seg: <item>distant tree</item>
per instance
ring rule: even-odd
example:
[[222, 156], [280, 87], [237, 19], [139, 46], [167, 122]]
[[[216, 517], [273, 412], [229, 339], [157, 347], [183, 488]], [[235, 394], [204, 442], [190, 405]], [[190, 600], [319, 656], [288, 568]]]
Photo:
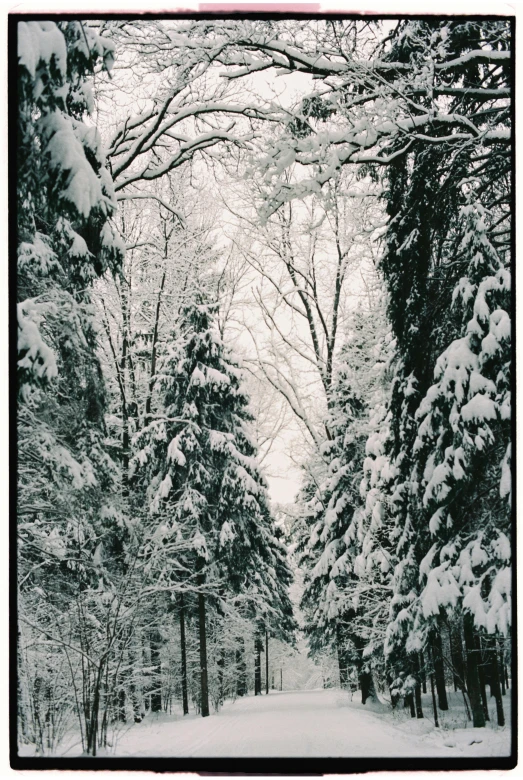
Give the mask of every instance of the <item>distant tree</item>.
[[[342, 687], [348, 687], [350, 677], [354, 674], [362, 690], [363, 701], [374, 694], [372, 676], [363, 654], [370, 637], [363, 628], [365, 613], [370, 619], [370, 601], [362, 600], [359, 577], [364, 575], [361, 566], [363, 533], [361, 523], [363, 509], [360, 488], [365, 456], [365, 443], [369, 433], [367, 402], [372, 396], [380, 370], [376, 363], [376, 346], [373, 342], [379, 330], [380, 313], [378, 309], [372, 313], [360, 311], [353, 317], [351, 333], [339, 356], [329, 399], [329, 415], [327, 423], [332, 438], [322, 446], [322, 457], [328, 465], [328, 475], [314, 492], [310, 507], [316, 517], [306, 538], [298, 547], [300, 559], [307, 567], [302, 603], [308, 617], [306, 627], [313, 649], [333, 644], [337, 651]], [[375, 531], [378, 526], [375, 512]], [[363, 551], [368, 552], [368, 544]]]
[[[248, 409], [248, 399], [242, 388], [242, 372], [237, 362], [224, 345], [216, 325], [216, 307], [201, 290], [196, 290], [182, 309], [179, 341], [174, 343], [165, 358], [161, 371], [161, 383], [164, 389], [163, 409], [138, 435], [139, 449], [133, 461], [139, 478], [141, 463], [147, 476], [150, 510], [158, 525], [150, 540], [161, 562], [162, 576], [169, 580], [173, 576], [198, 595], [202, 691], [202, 715], [208, 714], [208, 693], [206, 645], [206, 601], [213, 605], [235, 593], [246, 594], [251, 605], [247, 614], [264, 615], [264, 622], [282, 634], [290, 623], [290, 608], [285, 589], [290, 581], [290, 575], [280, 543], [275, 539], [267, 497], [267, 488], [256, 459], [256, 446], [250, 430], [252, 418]], [[184, 542], [188, 550], [177, 560], [168, 555], [171, 540], [176, 547]]]

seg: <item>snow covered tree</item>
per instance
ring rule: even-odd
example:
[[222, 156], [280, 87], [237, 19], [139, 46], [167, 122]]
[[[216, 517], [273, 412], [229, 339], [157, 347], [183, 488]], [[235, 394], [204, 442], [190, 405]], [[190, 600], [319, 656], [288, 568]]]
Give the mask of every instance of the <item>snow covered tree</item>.
[[[416, 616], [414, 630], [441, 611], [464, 615], [466, 643], [473, 627], [492, 635], [508, 636], [511, 622], [510, 566], [511, 428], [511, 385], [510, 258], [496, 250], [489, 239], [488, 224], [492, 216], [475, 200], [473, 190], [468, 197], [470, 202], [461, 209], [466, 229], [460, 248], [466, 274], [459, 281], [454, 294], [454, 306], [461, 310], [463, 335], [451, 343], [438, 360], [435, 371], [435, 384], [430, 387], [417, 412], [419, 427], [415, 448], [422, 497], [432, 544], [419, 569], [423, 577], [419, 608], [423, 616]], [[469, 673], [468, 688], [472, 700], [475, 693], [473, 677]], [[475, 720], [480, 722], [479, 703], [472, 701]]]
[[[366, 284], [373, 276], [373, 238], [381, 215], [376, 203], [376, 186], [368, 177], [360, 178], [352, 170], [341, 172], [319, 192], [312, 195], [302, 202], [286, 204], [262, 226], [255, 208], [264, 194], [263, 188], [250, 186], [244, 193], [245, 184], [237, 186], [236, 196], [229, 208], [240, 223], [239, 235], [234, 237], [235, 245], [253, 275], [252, 306], [243, 312], [242, 320], [252, 339], [257, 358], [253, 368], [260, 380], [276, 390], [312, 445], [318, 449], [330, 433], [325, 428], [328, 401], [343, 326], [352, 302], [352, 289], [364, 273]], [[291, 187], [295, 177], [290, 171], [287, 181]], [[305, 374], [308, 381], [300, 381]]]
[[[118, 513], [110, 500], [118, 473], [105, 448], [105, 389], [96, 352], [96, 331], [91, 304], [92, 282], [109, 268], [117, 270], [123, 254], [109, 221], [116, 205], [99, 133], [86, 119], [92, 105], [89, 79], [96, 67], [112, 65], [112, 47], [81, 22], [32, 22], [18, 23], [18, 59], [17, 212], [18, 226], [17, 301], [18, 321], [18, 480], [19, 562], [21, 643], [31, 640], [31, 631], [44, 636], [65, 654], [67, 625], [76, 641], [84, 628], [82, 610], [88, 610], [89, 591], [104, 577], [100, 551], [118, 535]], [[87, 750], [96, 751], [96, 730], [87, 739]], [[74, 646], [75, 664], [82, 652]]]
[[377, 349], [384, 315], [377, 307], [368, 312], [361, 309], [351, 318], [350, 334], [339, 356], [329, 400], [330, 411], [327, 423], [332, 438], [322, 446], [322, 457], [328, 465], [328, 475], [313, 492], [312, 500], [308, 503], [310, 530], [300, 529], [300, 535], [306, 537], [298, 542], [299, 560], [307, 569], [302, 605], [307, 617], [307, 628], [313, 652], [332, 643], [337, 652], [342, 686], [348, 687], [350, 677], [356, 677], [362, 690], [363, 701], [374, 692], [371, 673], [362, 653], [370, 639], [363, 627], [365, 612], [369, 619], [375, 610], [369, 610], [370, 599], [363, 607], [361, 583], [358, 576], [365, 573], [358, 561], [362, 556], [363, 529], [362, 524], [363, 507], [360, 490], [365, 454], [365, 443], [369, 432], [368, 403], [372, 398], [376, 382], [380, 375], [380, 361]]
[[[249, 102], [238, 102], [238, 91], [224, 80], [214, 78], [214, 56], [202, 51], [198, 39], [194, 39], [195, 47], [183, 45], [183, 33], [192, 38], [192, 22], [168, 22], [164, 20], [136, 20], [115, 19], [102, 22], [103, 37], [110, 39], [114, 46], [121, 47], [122, 55], [132, 66], [115, 72], [112, 81], [100, 85], [100, 112], [104, 117], [107, 130], [107, 150], [112, 176], [119, 199], [135, 198], [136, 194], [154, 197], [156, 193], [155, 185], [171, 172], [195, 158], [226, 161], [228, 151], [234, 148], [249, 148], [256, 135], [252, 125], [273, 115], [271, 109]], [[214, 38], [214, 25], [207, 25], [208, 42]], [[137, 95], [141, 97], [139, 107], [135, 104]]]
[[[505, 131], [478, 132], [475, 142], [465, 147], [453, 146], [454, 138], [442, 134], [440, 143], [427, 144], [425, 137], [414, 141], [411, 150], [388, 166], [389, 225], [386, 235], [387, 247], [382, 266], [389, 291], [389, 314], [397, 342], [399, 359], [391, 402], [392, 424], [391, 452], [396, 473], [391, 487], [396, 529], [398, 563], [394, 577], [394, 595], [385, 646], [391, 662], [405, 653], [412, 658], [426, 647], [433, 660], [440, 708], [447, 709], [442, 649], [445, 604], [473, 614], [472, 599], [465, 605], [462, 583], [455, 582], [446, 555], [454, 546], [459, 553], [464, 543], [459, 529], [474, 502], [503, 515], [502, 497], [485, 496], [485, 482], [479, 467], [469, 474], [467, 499], [450, 509], [446, 497], [465, 476], [470, 435], [465, 429], [461, 435], [457, 416], [464, 401], [472, 401], [470, 421], [482, 429], [474, 434], [479, 449], [495, 439], [502, 452], [498, 461], [507, 464], [506, 453], [509, 445], [508, 422], [503, 422], [498, 437], [480, 426], [483, 419], [473, 403], [490, 407], [483, 411], [494, 420], [497, 414], [489, 405], [491, 393], [504, 404], [503, 413], [509, 415], [507, 391], [510, 365], [505, 344], [510, 339], [507, 280], [510, 188], [507, 148], [501, 139]], [[491, 38], [502, 48], [508, 41], [505, 27], [467, 24], [433, 29], [421, 22], [416, 29], [417, 37], [402, 35], [396, 55], [414, 58], [418, 50], [441, 40], [446, 51], [452, 50], [464, 58], [459, 72], [472, 89], [467, 101], [459, 86], [451, 89], [453, 110], [474, 109], [478, 117], [487, 116], [504, 128], [509, 126], [506, 100], [485, 111], [485, 102], [491, 99], [490, 92], [480, 93], [492, 71], [473, 62], [478, 54], [465, 54]], [[464, 354], [475, 326], [477, 340], [487, 335], [471, 317], [474, 294], [478, 289], [480, 306], [497, 272], [501, 279], [492, 283], [500, 296], [499, 320], [501, 324], [500, 361], [489, 385]], [[475, 725], [483, 724], [477, 671], [472, 671], [476, 642], [468, 626], [469, 664], [467, 687], [471, 699]], [[490, 573], [494, 582], [497, 568], [506, 572], [508, 510], [494, 538], [503, 540], [500, 562]], [[470, 540], [483, 537], [483, 524], [478, 514]], [[495, 78], [508, 89], [508, 74], [502, 67]], [[499, 605], [507, 603], [506, 583], [496, 597]], [[441, 556], [436, 538], [443, 534], [447, 551]], [[479, 383], [468, 390], [469, 375], [474, 371]], [[488, 599], [490, 577], [486, 576], [483, 596]], [[471, 361], [481, 350], [474, 345]], [[510, 481], [504, 464], [505, 486]]]
[[[148, 495], [152, 517], [158, 517], [151, 541], [151, 556], [160, 555], [162, 577], [169, 581], [173, 575], [182, 581], [184, 586], [198, 593], [199, 607], [202, 684], [202, 715], [209, 714], [206, 699], [205, 607], [209, 597], [212, 604], [227, 598], [227, 593], [242, 593], [249, 603], [248, 611], [265, 625], [283, 633], [289, 621], [285, 587], [291, 579], [281, 543], [276, 540], [268, 507], [267, 488], [256, 459], [256, 447], [250, 428], [252, 420], [248, 407], [248, 399], [242, 388], [242, 372], [237, 362], [225, 347], [216, 325], [216, 306], [208, 301], [205, 291], [195, 290], [191, 300], [182, 308], [181, 337], [166, 356], [161, 372], [164, 399], [162, 411], [138, 435], [139, 450], [134, 460], [138, 479], [143, 465], [148, 481]], [[169, 556], [170, 542], [186, 544], [187, 548], [179, 562]]]

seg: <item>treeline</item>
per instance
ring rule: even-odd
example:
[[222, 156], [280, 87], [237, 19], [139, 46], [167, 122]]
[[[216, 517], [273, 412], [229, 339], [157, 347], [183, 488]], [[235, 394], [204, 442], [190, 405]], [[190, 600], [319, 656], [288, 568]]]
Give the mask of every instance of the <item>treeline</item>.
[[[18, 25], [17, 239], [18, 381], [17, 443], [18, 707], [19, 745], [32, 744], [38, 754], [53, 753], [75, 716], [85, 754], [94, 755], [109, 744], [119, 724], [140, 721], [145, 712], [169, 711], [175, 700], [186, 714], [191, 706], [205, 717], [227, 697], [262, 692], [261, 655], [275, 638], [292, 642], [295, 623], [287, 590], [291, 580], [282, 533], [271, 516], [266, 483], [260, 470], [242, 369], [224, 344], [218, 325], [214, 282], [205, 277], [203, 256], [213, 250], [184, 229], [183, 217], [165, 203], [155, 235], [163, 235], [163, 254], [153, 253], [141, 271], [142, 289], [136, 312], [132, 310], [132, 256], [124, 261], [121, 220], [137, 218], [126, 209], [117, 219], [117, 203], [99, 132], [84, 120], [94, 105], [87, 77], [113, 65], [113, 46], [90, 26], [73, 22], [23, 22]], [[172, 283], [181, 295], [159, 330], [159, 306], [168, 266], [174, 267]], [[184, 276], [179, 260], [180, 246], [192, 242], [191, 273]], [[121, 317], [120, 328], [115, 327], [114, 302], [103, 293], [114, 290]], [[147, 286], [148, 271], [161, 273], [161, 286]]]
[[[506, 22], [454, 22], [436, 21], [400, 22], [380, 62], [399, 73], [383, 77], [407, 85], [409, 76], [431, 59], [435, 69], [429, 80], [435, 93], [447, 94], [445, 110], [455, 123], [471, 122], [476, 136], [470, 143], [438, 124], [438, 109], [430, 132], [393, 135], [381, 151], [382, 169], [367, 163], [371, 175], [382, 175], [388, 220], [379, 267], [387, 289], [386, 322], [375, 337], [376, 313], [357, 318], [342, 355], [329, 401], [329, 439], [322, 447], [324, 474], [319, 486], [310, 480], [302, 489], [303, 515], [295, 530], [301, 564], [307, 571], [303, 603], [313, 650], [331, 646], [337, 650], [342, 682], [360, 686], [364, 702], [379, 689], [396, 705], [401, 698], [414, 716], [422, 717], [421, 692], [432, 688], [431, 716], [438, 722], [438, 710], [448, 710], [447, 687], [463, 692], [468, 718], [479, 728], [489, 719], [487, 684], [495, 701], [497, 724], [505, 725], [503, 697], [509, 684], [511, 636], [511, 311], [511, 149], [506, 145], [511, 121], [509, 59], [510, 31]], [[412, 122], [421, 121], [428, 106], [421, 98]], [[370, 86], [361, 85], [362, 101]]]

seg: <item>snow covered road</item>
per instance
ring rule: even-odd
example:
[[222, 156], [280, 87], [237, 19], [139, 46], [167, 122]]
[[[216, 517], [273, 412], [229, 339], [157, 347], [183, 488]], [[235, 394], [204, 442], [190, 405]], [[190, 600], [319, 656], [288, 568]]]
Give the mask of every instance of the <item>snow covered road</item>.
[[394, 722], [390, 715], [369, 711], [360, 704], [350, 702], [349, 694], [336, 689], [310, 691], [272, 692], [268, 696], [249, 697], [226, 703], [220, 713], [204, 718], [195, 715], [182, 718], [162, 715], [149, 718], [120, 736], [114, 752], [115, 756], [184, 757], [442, 757], [506, 755], [509, 751], [508, 732], [499, 732], [488, 729], [461, 729], [454, 732], [435, 731], [429, 720]]

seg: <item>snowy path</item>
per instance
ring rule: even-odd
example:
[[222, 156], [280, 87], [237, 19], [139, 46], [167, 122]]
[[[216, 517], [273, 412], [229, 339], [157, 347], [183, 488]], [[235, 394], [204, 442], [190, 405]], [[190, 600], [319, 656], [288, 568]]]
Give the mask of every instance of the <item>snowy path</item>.
[[[448, 732], [434, 732], [429, 721], [394, 723], [389, 716], [368, 711], [355, 703], [351, 703], [347, 694], [339, 690], [272, 692], [269, 696], [251, 697], [226, 703], [222, 711], [207, 718], [189, 716], [184, 719], [164, 716], [149, 719], [120, 736], [115, 751], [116, 756], [185, 757], [407, 757], [435, 756], [442, 757], [504, 755], [509, 751], [508, 734], [485, 729], [461, 729], [450, 737]], [[481, 740], [470, 746], [472, 739]]]

